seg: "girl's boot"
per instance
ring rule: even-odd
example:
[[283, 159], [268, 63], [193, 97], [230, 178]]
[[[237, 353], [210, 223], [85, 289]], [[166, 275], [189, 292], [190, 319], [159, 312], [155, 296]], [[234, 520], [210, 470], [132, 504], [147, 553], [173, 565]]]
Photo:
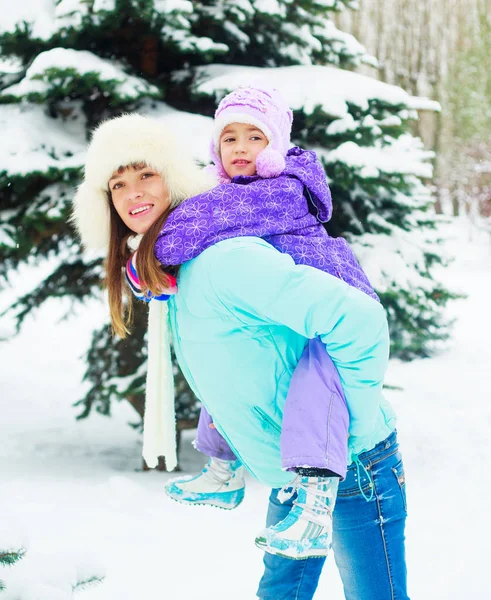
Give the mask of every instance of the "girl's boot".
[[[278, 495], [279, 501], [284, 501], [292, 496], [296, 490], [297, 496], [293, 503], [292, 509], [285, 519], [273, 526], [266, 528], [255, 540], [257, 546], [267, 552], [276, 555], [297, 560], [315, 557], [325, 557], [328, 553], [332, 543], [332, 514], [335, 503], [339, 481], [339, 477], [309, 477], [299, 475], [294, 483], [281, 491]], [[291, 489], [290, 493], [285, 491]]]
[[239, 460], [230, 461], [210, 458], [208, 463], [198, 475], [189, 477], [177, 478], [169, 482], [165, 488], [165, 492], [170, 498], [183, 503], [194, 505], [206, 504], [225, 509], [232, 509], [237, 507], [242, 501], [244, 497], [245, 485], [243, 474], [244, 469]]

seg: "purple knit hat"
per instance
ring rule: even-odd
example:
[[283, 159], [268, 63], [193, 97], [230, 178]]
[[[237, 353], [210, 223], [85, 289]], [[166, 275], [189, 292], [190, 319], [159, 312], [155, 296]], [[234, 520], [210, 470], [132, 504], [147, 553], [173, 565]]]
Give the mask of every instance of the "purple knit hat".
[[232, 123], [246, 123], [258, 127], [265, 135], [269, 142], [268, 146], [257, 155], [256, 164], [257, 174], [261, 177], [266, 178], [278, 176], [285, 169], [285, 158], [290, 145], [290, 138], [293, 114], [278, 90], [264, 86], [240, 86], [221, 100], [215, 113], [213, 139], [211, 143], [211, 156], [215, 166], [217, 176], [221, 182], [229, 182], [230, 178], [224, 170], [219, 151], [220, 136], [225, 127]]

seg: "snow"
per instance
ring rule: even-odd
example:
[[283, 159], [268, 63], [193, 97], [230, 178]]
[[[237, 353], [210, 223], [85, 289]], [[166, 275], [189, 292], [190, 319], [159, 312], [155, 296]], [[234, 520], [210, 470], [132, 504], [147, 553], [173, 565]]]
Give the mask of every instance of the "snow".
[[[432, 243], [436, 245], [436, 240], [431, 238], [431, 233], [414, 229], [409, 232], [397, 227], [391, 227], [389, 235], [363, 234], [354, 238], [351, 245], [358, 259], [362, 265], [372, 285], [380, 293], [387, 292], [391, 289], [401, 289], [420, 294], [419, 290], [428, 290], [435, 287], [435, 280], [421, 275], [426, 269], [426, 254], [433, 252]], [[380, 224], [385, 228], [390, 227], [384, 219]], [[376, 214], [369, 221], [376, 221]], [[441, 282], [437, 277], [437, 283]], [[438, 237], [434, 233], [434, 238]]]
[[52, 0], [24, 0], [14, 3], [9, 0], [0, 0], [0, 12], [2, 16], [0, 23], [0, 33], [5, 32], [12, 32], [16, 30], [16, 25], [25, 22], [29, 24], [32, 32], [32, 37], [45, 40], [50, 38], [54, 32], [55, 4]]
[[5, 600], [14, 600], [18, 598], [25, 600], [68, 600], [73, 597], [73, 590], [79, 582], [95, 577], [102, 579], [105, 575], [104, 571], [93, 557], [94, 551], [88, 546], [84, 553], [78, 548], [63, 548], [63, 559], [60, 561], [60, 550], [56, 545], [51, 546], [44, 541], [42, 546], [31, 548], [21, 560], [5, 574], [1, 574], [7, 590]]
[[94, 13], [99, 13], [97, 12], [104, 11], [111, 12], [115, 10], [115, 4], [116, 0], [94, 0], [93, 9], [92, 9]]
[[183, 140], [188, 147], [194, 159], [204, 165], [210, 163], [210, 152], [209, 145], [212, 138], [213, 126], [213, 118], [201, 115], [177, 110], [162, 102], [145, 101], [138, 112], [144, 115], [161, 120], [169, 127], [177, 138]]
[[[82, 0], [23, 0], [14, 5], [6, 0], [0, 0], [0, 8], [4, 8], [0, 28], [0, 32], [14, 32], [17, 26], [22, 29], [26, 22], [29, 26], [33, 37], [44, 41], [48, 40], [58, 33], [71, 28], [76, 29], [80, 28], [83, 18], [90, 17], [96, 25], [101, 13], [114, 10], [115, 4], [114, 0], [96, 0], [92, 3]], [[330, 62], [337, 62], [339, 54], [349, 57], [353, 63], [362, 63], [376, 65], [376, 60], [366, 54], [365, 48], [351, 35], [339, 30], [331, 20], [320, 16], [310, 28], [306, 26], [300, 28], [286, 23], [282, 26], [285, 32], [290, 31], [295, 39], [300, 39], [308, 46], [302, 49], [297, 42], [280, 50], [292, 60], [298, 60], [305, 64], [312, 64], [312, 48], [322, 51], [322, 44], [327, 43], [332, 47], [329, 57]], [[227, 45], [216, 43], [208, 37], [198, 38], [191, 33], [191, 23], [184, 17], [193, 15], [195, 8], [190, 0], [154, 0], [154, 7], [157, 12], [176, 16], [176, 22], [167, 24], [163, 29], [164, 37], [171, 38], [184, 51], [188, 50], [203, 53], [224, 53], [230, 50]], [[210, 7], [223, 11], [224, 4], [239, 21], [245, 21], [244, 15], [251, 17], [256, 13], [282, 19], [286, 13], [286, 7], [277, 0], [255, 0], [253, 4], [247, 0], [235, 0], [234, 2], [218, 3], [218, 7]], [[319, 4], [330, 7], [336, 3], [323, 1]], [[336, 8], [343, 8], [343, 4], [336, 4]], [[89, 4], [93, 4], [90, 11]]]
[[40, 105], [0, 105], [0, 128], [2, 132], [2, 143], [0, 151], [0, 169], [12, 175], [40, 172], [46, 172], [50, 167], [62, 170], [72, 167], [76, 168], [83, 164], [86, 148], [85, 129], [83, 120], [75, 120], [71, 122], [62, 122], [48, 117]]
[[47, 70], [52, 69], [64, 70], [68, 69], [73, 70], [81, 77], [89, 73], [98, 73], [102, 82], [119, 82], [114, 89], [118, 97], [128, 100], [137, 99], [143, 94], [157, 96], [161, 95], [157, 87], [149, 84], [143, 79], [128, 75], [117, 62], [103, 59], [88, 51], [80, 51], [62, 48], [55, 48], [38, 55], [27, 70], [25, 78], [21, 82], [2, 90], [1, 95], [6, 96], [23, 97], [29, 94], [45, 94], [53, 85], [53, 81], [43, 81], [42, 78]]
[[81, 26], [83, 17], [89, 15], [89, 5], [83, 0], [61, 0], [57, 5], [55, 9], [55, 19], [59, 20], [59, 25], [63, 26], [76, 28]]
[[5, 73], [17, 73], [22, 71], [22, 62], [19, 58], [15, 57], [0, 57], [0, 74]]
[[115, 0], [94, 0], [91, 12], [88, 5], [93, 3], [86, 0], [23, 0], [14, 4], [8, 0], [0, 0], [0, 7], [1, 13], [0, 32], [14, 32], [17, 26], [22, 27], [22, 23], [28, 23], [33, 37], [42, 40], [48, 40], [60, 30], [71, 27], [76, 28], [80, 27], [83, 17], [91, 14], [96, 16], [99, 11], [113, 11], [115, 6]]
[[154, 7], [158, 12], [163, 13], [169, 13], [175, 11], [179, 11], [183, 13], [187, 13], [191, 14], [193, 10], [192, 2], [188, 0], [154, 0]]
[[13, 227], [5, 226], [2, 222], [2, 229], [0, 229], [0, 246], [12, 248], [16, 247], [17, 243], [15, 239], [15, 231]]
[[348, 131], [356, 131], [360, 125], [355, 120], [351, 114], [346, 114], [341, 118], [334, 120], [326, 129], [327, 135], [331, 135], [342, 134]]
[[[26, 104], [0, 105], [0, 128], [3, 134], [0, 150], [0, 170], [12, 175], [46, 171], [51, 168], [61, 170], [80, 167], [84, 164], [87, 145], [84, 119], [76, 119], [69, 121], [54, 120], [46, 115], [41, 105]], [[176, 110], [162, 102], [148, 100], [143, 102], [139, 112], [163, 120], [176, 135], [188, 141], [192, 156], [204, 165], [209, 162], [209, 141], [212, 135], [212, 118]]]
[[337, 5], [339, 4], [339, 0], [316, 0], [314, 4], [328, 8], [338, 8]]
[[380, 145], [365, 147], [350, 141], [340, 145], [334, 150], [328, 152], [324, 149], [317, 147], [312, 148], [319, 157], [323, 157], [327, 163], [341, 162], [349, 166], [358, 168], [362, 178], [377, 178], [382, 173], [399, 173], [407, 175], [413, 175], [423, 178], [432, 178], [432, 164], [428, 162], [434, 156], [433, 152], [425, 151], [417, 144], [417, 140], [410, 135], [400, 136], [393, 143], [380, 147]]
[[321, 34], [324, 38], [328, 38], [332, 46], [335, 53], [340, 55], [345, 54], [355, 57], [356, 56], [360, 56], [363, 63], [375, 67], [379, 66], [376, 58], [366, 54], [366, 49], [354, 36], [337, 28], [333, 21], [327, 21], [323, 30], [317, 33]]
[[25, 534], [23, 535], [22, 529], [18, 523], [11, 523], [4, 520], [0, 524], [0, 543], [1, 547], [0, 552], [15, 553], [22, 553], [29, 545], [29, 541]]
[[235, 37], [240, 48], [243, 49], [251, 42], [250, 37], [246, 34], [236, 25], [230, 21], [226, 21], [223, 25], [224, 29], [228, 31], [231, 35]]
[[258, 12], [271, 15], [282, 17], [286, 16], [286, 7], [281, 5], [277, 0], [254, 0], [254, 7]]
[[[26, 558], [1, 574], [13, 590], [24, 589], [23, 600], [54, 600], [70, 598], [74, 578], [107, 573], [104, 583], [77, 593], [79, 600], [120, 600], [172, 598], [230, 600], [232, 588], [234, 600], [253, 599], [262, 568], [262, 554], [254, 547], [254, 536], [264, 523], [268, 491], [249, 478], [245, 502], [233, 512], [179, 505], [164, 497], [163, 484], [174, 475], [139, 471], [141, 447], [139, 435], [126, 424], [136, 416], [127, 403], [115, 404], [112, 419], [97, 414], [76, 423], [72, 404], [84, 394], [82, 353], [88, 345], [91, 331], [105, 317], [106, 309], [93, 301], [68, 322], [58, 322], [65, 307], [52, 300], [27, 321], [20, 336], [0, 346], [3, 391], [0, 397], [0, 513], [10, 529], [6, 544], [28, 543]], [[468, 298], [451, 303], [448, 313], [457, 319], [453, 335], [446, 349], [433, 358], [404, 363], [392, 360], [387, 383], [403, 389], [386, 391], [399, 416], [398, 431], [406, 466], [408, 507], [407, 546], [410, 596], [422, 600], [457, 600], [486, 597], [488, 586], [488, 508], [491, 486], [486, 470], [491, 457], [490, 350], [491, 239], [461, 219], [449, 225], [447, 251], [456, 254], [455, 263], [438, 274], [448, 286], [468, 294]], [[340, 600], [344, 597], [332, 557], [322, 576], [315, 599]], [[186, 432], [181, 463], [186, 474], [196, 472], [205, 460], [190, 445], [193, 432]], [[25, 271], [14, 282], [18, 291], [25, 282]], [[9, 290], [0, 296], [0, 306], [6, 303]], [[12, 600], [12, 593], [3, 593], [4, 600]]]
[[302, 110], [309, 115], [319, 106], [325, 114], [342, 120], [348, 113], [348, 105], [352, 104], [367, 112], [370, 100], [378, 100], [394, 107], [401, 105], [412, 109], [439, 110], [439, 104], [428, 99], [412, 97], [403, 89], [360, 74], [327, 66], [295, 66], [272, 68], [264, 68], [217, 64], [198, 67], [198, 83], [195, 91], [220, 99], [224, 94], [238, 86], [260, 82], [278, 89], [283, 95], [292, 110]]
[[214, 42], [210, 37], [198, 37], [190, 34], [188, 28], [182, 29], [175, 29], [166, 25], [163, 27], [162, 32], [164, 36], [174, 41], [179, 47], [181, 51], [189, 51], [198, 50], [203, 53], [209, 52], [226, 53], [229, 49], [226, 44]]
[[[254, 15], [255, 9], [249, 0], [226, 0], [222, 3], [217, 3], [216, 2], [217, 6], [210, 9], [213, 11], [222, 11], [226, 4], [227, 8], [241, 21], [246, 21], [245, 16], [246, 14], [250, 16]], [[257, 0], [252, 0], [255, 5]]]

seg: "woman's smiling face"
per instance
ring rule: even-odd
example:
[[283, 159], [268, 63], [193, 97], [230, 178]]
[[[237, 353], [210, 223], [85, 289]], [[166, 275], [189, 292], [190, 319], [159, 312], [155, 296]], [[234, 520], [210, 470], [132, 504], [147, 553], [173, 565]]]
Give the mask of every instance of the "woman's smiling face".
[[170, 206], [170, 199], [165, 182], [160, 174], [154, 169], [144, 164], [137, 164], [119, 168], [113, 173], [108, 183], [112, 201], [116, 211], [127, 227], [136, 233], [141, 234], [145, 233], [149, 228]]

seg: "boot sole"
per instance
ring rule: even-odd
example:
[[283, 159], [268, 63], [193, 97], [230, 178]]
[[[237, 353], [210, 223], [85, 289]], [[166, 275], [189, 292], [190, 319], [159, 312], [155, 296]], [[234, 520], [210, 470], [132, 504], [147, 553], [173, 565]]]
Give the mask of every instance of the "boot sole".
[[176, 498], [168, 494], [166, 494], [168, 498], [180, 504], [191, 506], [207, 506], [220, 509], [229, 511], [234, 509], [238, 507], [243, 502], [244, 498], [243, 498], [237, 503], [233, 505], [220, 505], [216, 503], [206, 502], [202, 502], [190, 501]]
[[256, 538], [255, 543], [256, 547], [270, 554], [291, 560], [306, 560], [312, 558], [323, 558], [327, 557], [328, 553], [328, 549], [321, 551], [317, 549], [313, 549], [309, 551], [305, 552], [301, 555], [290, 555], [269, 546], [264, 538]]

